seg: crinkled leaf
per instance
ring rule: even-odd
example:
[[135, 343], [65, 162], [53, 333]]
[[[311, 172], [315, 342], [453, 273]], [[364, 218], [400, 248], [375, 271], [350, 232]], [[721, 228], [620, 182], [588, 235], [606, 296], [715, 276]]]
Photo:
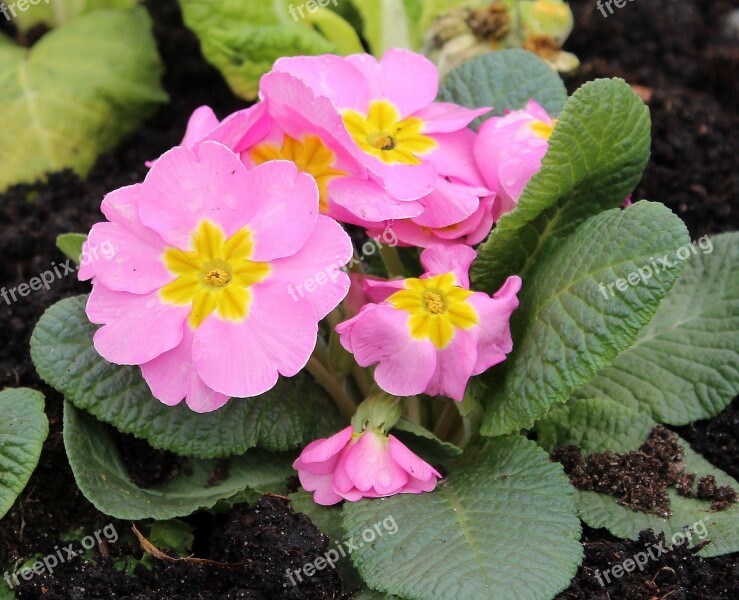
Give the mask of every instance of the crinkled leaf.
[[284, 492], [287, 480], [292, 474], [289, 457], [252, 449], [243, 456], [227, 459], [226, 478], [213, 483], [209, 482], [216, 472], [224, 472], [223, 462], [218, 460], [183, 459], [178, 475], [163, 485], [147, 489], [140, 488], [132, 482], [118, 451], [115, 441], [103, 423], [67, 402], [64, 411], [64, 443], [76, 483], [87, 499], [100, 511], [115, 518], [132, 520], [149, 519], [165, 520], [188, 515], [200, 509], [213, 507], [219, 502], [242, 496], [244, 491], [263, 493], [269, 491]]
[[474, 285], [491, 293], [499, 288], [507, 276], [517, 274], [523, 276], [563, 238], [571, 233], [588, 218], [605, 210], [620, 206], [637, 184], [648, 161], [650, 144], [650, 122], [649, 111], [630, 86], [620, 79], [591, 81], [582, 87], [567, 101], [549, 142], [549, 149], [542, 162], [541, 170], [532, 177], [522, 194], [515, 210], [502, 217], [485, 243], [481, 246], [472, 270]]
[[395, 424], [391, 433], [424, 460], [432, 465], [441, 464], [447, 464], [462, 454], [462, 450], [457, 446], [449, 442], [444, 442], [422, 426], [404, 417]]
[[91, 339], [96, 327], [88, 321], [85, 311], [86, 296], [62, 300], [46, 311], [35, 328], [31, 342], [31, 355], [39, 375], [75, 405], [122, 431], [146, 440], [154, 447], [197, 458], [211, 458], [242, 454], [248, 449], [257, 446], [271, 450], [286, 450], [306, 444], [313, 439], [330, 435], [340, 428], [341, 422], [327, 394], [305, 373], [290, 379], [281, 378], [275, 388], [258, 397], [232, 400], [220, 410], [205, 414], [194, 413], [183, 404], [170, 408], [153, 398], [138, 367], [118, 366], [105, 361], [94, 349]]
[[[344, 532], [361, 546], [351, 554], [353, 561], [370, 588], [416, 600], [497, 600], [550, 598], [568, 585], [581, 560], [580, 525], [575, 513], [573, 490], [562, 471], [535, 443], [518, 436], [493, 439], [482, 449], [463, 456], [461, 463], [434, 492], [417, 495], [400, 494], [389, 498], [346, 503], [344, 509]], [[397, 532], [380, 525], [387, 519], [397, 523]]]
[[739, 393], [739, 233], [728, 233], [709, 238], [703, 238], [693, 245], [697, 254], [690, 253], [683, 272], [669, 296], [663, 301], [653, 319], [641, 333], [633, 346], [621, 354], [610, 367], [602, 371], [588, 384], [574, 393], [575, 398], [607, 398], [634, 408], [647, 408], [658, 422], [683, 425], [696, 420], [709, 418], [724, 409]]
[[151, 21], [143, 7], [132, 10], [105, 10], [82, 16], [66, 26], [49, 33], [30, 49], [4, 45], [0, 47], [0, 113], [13, 116], [4, 119], [0, 134], [0, 191], [12, 184], [36, 180], [48, 172], [71, 168], [83, 176], [88, 172], [99, 154], [113, 147], [124, 137], [136, 129], [167, 97], [160, 84], [162, 66], [151, 31]]
[[[312, 27], [309, 17], [313, 16], [304, 4], [279, 0], [267, 2], [257, 2], [253, 0], [179, 0], [186, 25], [199, 37], [203, 54], [208, 61], [221, 71], [233, 92], [249, 100], [257, 98], [259, 79], [269, 70], [277, 59], [284, 56], [313, 55], [339, 52], [338, 47]], [[297, 6], [302, 7], [305, 17], [300, 17]], [[289, 9], [291, 5], [295, 9], [292, 17]], [[346, 33], [342, 39], [346, 40]]]
[[603, 286], [636, 272], [656, 256], [662, 256], [690, 242], [684, 223], [663, 205], [642, 201], [625, 210], [614, 209], [591, 218], [574, 233], [538, 260], [534, 269], [525, 280], [519, 296], [521, 303], [511, 320], [515, 348], [505, 363], [484, 375], [491, 388], [484, 400], [486, 407], [482, 430], [483, 435], [499, 435], [530, 427], [554, 405], [565, 402], [573, 391], [589, 381], [596, 372], [609, 365], [618, 354], [630, 346], [655, 312], [661, 299], [669, 292], [684, 265], [680, 262], [666, 267], [644, 282], [628, 286], [625, 292], [610, 296]]
[[493, 111], [474, 121], [472, 126], [476, 129], [487, 117], [504, 115], [504, 110], [523, 109], [529, 100], [533, 99], [545, 108], [549, 114], [556, 118], [567, 101], [567, 92], [561, 79], [549, 65], [532, 53], [517, 48], [489, 53], [473, 58], [455, 69], [446, 77], [440, 89], [439, 101], [452, 102], [472, 108], [493, 107]]
[[[668, 543], [671, 544], [672, 537], [690, 526], [694, 531], [691, 546], [704, 539], [710, 540], [710, 544], [699, 552], [701, 556], [710, 557], [739, 551], [739, 503], [724, 511], [710, 512], [710, 502], [679, 496], [674, 488], [669, 493], [672, 516], [667, 519], [633, 510], [618, 504], [616, 497], [592, 491], [578, 491], [577, 502], [581, 517], [589, 526], [597, 528], [604, 527], [618, 537], [636, 539], [641, 530], [650, 528], [657, 532], [664, 532]], [[571, 405], [552, 413], [538, 425], [539, 441], [547, 451], [561, 445], [576, 444], [581, 446], [584, 454], [609, 450], [620, 453], [636, 450], [645, 440], [655, 423], [648, 415], [603, 398], [576, 401]], [[730, 485], [739, 492], [739, 483], [695, 453], [683, 439], [678, 442], [685, 448], [685, 469], [700, 476], [714, 475], [719, 485]]]
[[0, 394], [0, 466], [0, 519], [8, 512], [25, 487], [38, 463], [43, 444], [48, 434], [48, 421], [44, 411], [44, 396], [39, 392], [25, 388], [3, 390]]

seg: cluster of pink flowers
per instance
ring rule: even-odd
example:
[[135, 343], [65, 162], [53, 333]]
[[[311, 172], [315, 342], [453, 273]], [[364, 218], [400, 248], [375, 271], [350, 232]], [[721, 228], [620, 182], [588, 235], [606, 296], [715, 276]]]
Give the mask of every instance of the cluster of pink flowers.
[[[316, 346], [319, 322], [345, 299], [352, 285], [353, 317], [336, 327], [341, 342], [362, 368], [376, 365], [374, 376], [380, 388], [399, 397], [424, 393], [462, 400], [469, 378], [504, 360], [512, 348], [508, 318], [518, 305], [519, 277], [511, 277], [494, 296], [470, 290], [468, 270], [476, 255], [472, 246], [484, 240], [499, 217], [513, 209], [527, 181], [538, 170], [555, 122], [533, 101], [525, 109], [487, 120], [477, 135], [468, 124], [490, 111], [437, 102], [438, 74], [431, 61], [406, 50], [390, 50], [379, 61], [368, 55], [283, 58], [261, 80], [259, 102], [220, 121], [208, 106], [194, 111], [182, 143], [152, 162], [144, 182], [108, 193], [101, 206], [107, 220], [92, 227], [88, 244], [113, 243], [117, 253], [112, 260], [94, 259], [80, 269], [80, 278], [94, 281], [86, 312], [93, 323], [101, 325], [94, 335], [95, 348], [106, 359], [117, 364], [138, 365], [154, 396], [169, 406], [183, 401], [196, 412], [216, 411], [232, 397], [252, 397], [272, 389], [280, 375], [291, 377], [306, 366]], [[380, 431], [348, 428], [330, 439], [311, 443], [296, 463], [301, 479], [321, 503], [433, 489], [439, 474], [394, 438]], [[362, 227], [371, 235], [391, 228], [402, 246], [421, 247], [425, 274], [418, 278], [386, 281], [359, 276], [350, 279], [343, 267], [353, 255], [352, 243], [339, 222]], [[298, 297], [288, 291], [321, 273], [326, 282]]]

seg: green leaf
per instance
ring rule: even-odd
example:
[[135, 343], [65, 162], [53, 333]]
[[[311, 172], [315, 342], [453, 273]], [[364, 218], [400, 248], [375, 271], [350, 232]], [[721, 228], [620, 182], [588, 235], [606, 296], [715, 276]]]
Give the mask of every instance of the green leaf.
[[12, 3], [16, 7], [17, 15], [13, 20], [19, 30], [26, 31], [38, 24], [43, 23], [50, 27], [56, 27], [64, 25], [81, 16], [90, 12], [103, 9], [129, 9], [136, 6], [138, 0], [36, 0], [37, 4], [28, 6], [23, 12], [19, 10], [17, 1]]
[[[308, 516], [314, 523], [329, 539], [331, 548], [338, 548], [337, 544], [344, 541], [341, 516], [342, 512], [340, 506], [325, 506], [317, 504], [313, 501], [313, 494], [304, 491], [300, 491], [289, 495], [293, 509]], [[336, 565], [346, 591], [353, 590], [363, 587], [363, 582], [349, 557], [340, 557]]]
[[50, 32], [29, 50], [14, 46], [0, 45], [0, 113], [14, 117], [4, 120], [0, 133], [0, 192], [11, 184], [33, 181], [50, 172], [70, 167], [84, 177], [99, 154], [115, 146], [124, 137], [136, 129], [167, 97], [160, 85], [162, 66], [151, 31], [151, 21], [143, 7], [132, 10], [98, 11], [76, 19], [67, 26]]
[[[311, 26], [310, 18], [316, 17], [304, 4], [282, 0], [270, 2], [256, 2], [252, 0], [179, 0], [185, 23], [199, 37], [203, 54], [208, 61], [220, 70], [234, 93], [248, 100], [256, 99], [258, 93], [259, 79], [270, 70], [274, 62], [280, 57], [300, 55], [314, 55], [339, 52], [339, 48]], [[343, 45], [349, 43], [345, 30], [341, 35]], [[303, 18], [297, 10], [298, 6], [303, 8]], [[291, 14], [290, 5], [295, 9]]]
[[[669, 545], [675, 534], [681, 533], [687, 526], [695, 530], [691, 546], [704, 539], [710, 539], [710, 544], [698, 553], [705, 558], [739, 551], [739, 503], [724, 511], [710, 513], [710, 504], [706, 501], [679, 496], [673, 488], [669, 492], [672, 516], [668, 519], [636, 511], [618, 504], [616, 497], [592, 491], [578, 491], [577, 502], [581, 518], [591, 527], [608, 529], [612, 534], [622, 538], [637, 539], [639, 532], [647, 528], [664, 533]], [[579, 400], [570, 406], [553, 412], [537, 426], [541, 446], [549, 450], [561, 445], [579, 444], [585, 454], [610, 450], [617, 453], [634, 451], [643, 443], [656, 423], [646, 414], [605, 399]], [[685, 449], [685, 469], [699, 476], [714, 475], [719, 485], [730, 485], [739, 492], [739, 483], [712, 465], [692, 450], [683, 439], [678, 441]]]
[[501, 218], [486, 242], [479, 248], [472, 275], [476, 288], [492, 292], [498, 289], [507, 276], [514, 274], [525, 276], [542, 255], [546, 255], [560, 240], [570, 234], [588, 218], [607, 209], [618, 207], [637, 185], [649, 157], [650, 137], [650, 121], [648, 109], [631, 88], [624, 81], [615, 79], [591, 81], [579, 89], [567, 102], [559, 117], [539, 172], [534, 175], [520, 197], [516, 209]]
[[[573, 491], [559, 465], [550, 462], [547, 455], [532, 442], [516, 435], [490, 440], [484, 449], [465, 455], [461, 463], [434, 492], [417, 495], [400, 494], [389, 498], [348, 503], [344, 506], [344, 529], [347, 539], [353, 538], [360, 547], [352, 553], [352, 559], [369, 586], [380, 591], [416, 600], [508, 600], [513, 597], [521, 600], [550, 598], [568, 585], [582, 558], [582, 547], [579, 543], [580, 525], [575, 515]], [[397, 527], [374, 526], [393, 521]]]
[[627, 287], [626, 291], [611, 298], [604, 286], [637, 271], [654, 257], [661, 257], [688, 243], [689, 238], [684, 224], [664, 205], [642, 201], [625, 210], [616, 209], [597, 215], [586, 222], [572, 235], [541, 257], [528, 277], [519, 296], [521, 303], [511, 320], [515, 348], [505, 363], [483, 376], [490, 387], [482, 429], [483, 435], [500, 435], [530, 427], [556, 404], [565, 402], [573, 391], [586, 383], [600, 370], [608, 366], [619, 353], [629, 347], [657, 309], [660, 301], [670, 290], [683, 266], [682, 262], [662, 269], [650, 279]]
[[669, 296], [663, 301], [653, 319], [641, 333], [632, 347], [620, 355], [609, 368], [602, 371], [588, 384], [574, 393], [575, 398], [601, 397], [610, 399], [634, 408], [648, 410], [657, 421], [674, 425], [683, 425], [696, 420], [709, 418], [724, 409], [739, 393], [739, 233], [727, 233], [710, 238], [704, 237], [692, 246], [698, 254], [689, 253], [683, 272]]
[[104, 424], [67, 402], [64, 411], [64, 443], [76, 483], [84, 495], [98, 510], [114, 518], [132, 520], [149, 519], [166, 520], [191, 514], [199, 509], [208, 509], [225, 500], [242, 497], [245, 491], [264, 493], [268, 491], [284, 492], [286, 481], [292, 474], [289, 457], [253, 450], [242, 456], [229, 459], [226, 479], [209, 486], [209, 480], [222, 464], [219, 460], [183, 460], [179, 474], [166, 484], [148, 489], [139, 488], [130, 479], [115, 443]]
[[388, 50], [392, 48], [413, 48], [412, 29], [412, 23], [409, 19], [407, 7], [408, 2], [401, 2], [397, 0], [351, 0], [360, 14], [363, 22], [363, 34], [369, 45], [372, 52], [376, 57], [380, 57]]
[[516, 49], [509, 49], [485, 54], [471, 59], [452, 71], [443, 82], [439, 94], [440, 101], [457, 103], [471, 108], [493, 107], [492, 112], [472, 122], [475, 129], [487, 118], [504, 115], [504, 110], [523, 109], [529, 100], [533, 99], [545, 108], [549, 114], [555, 117], [559, 115], [567, 99], [567, 92], [561, 79], [549, 65], [534, 54], [527, 51]]
[[146, 440], [156, 448], [168, 450], [184, 456], [211, 458], [242, 454], [248, 449], [256, 446], [275, 451], [288, 450], [333, 433], [341, 427], [341, 421], [325, 392], [305, 373], [290, 379], [281, 378], [276, 387], [264, 395], [247, 399], [234, 399], [220, 410], [205, 414], [194, 413], [183, 404], [170, 408], [153, 398], [137, 367], [118, 366], [107, 362], [94, 349], [91, 338], [96, 328], [88, 320], [84, 310], [86, 297], [82, 296], [61, 301], [46, 311], [35, 328], [31, 342], [31, 355], [39, 375], [77, 407], [88, 411], [101, 420], [111, 424], [121, 431]]
[[336, 46], [338, 53], [346, 55], [365, 52], [362, 43], [355, 29], [345, 20], [340, 15], [333, 11], [319, 6], [317, 10], [309, 16], [309, 20], [326, 38]]
[[39, 392], [25, 388], [4, 390], [0, 392], [0, 457], [0, 519], [10, 510], [16, 499], [24, 489], [38, 463], [42, 448], [49, 431], [48, 421], [44, 412], [44, 396]]
[[457, 446], [449, 442], [445, 442], [437, 438], [434, 434], [415, 422], [403, 417], [395, 424], [391, 433], [424, 460], [432, 465], [448, 463], [462, 454], [462, 450]]
[[56, 240], [56, 246], [69, 258], [79, 265], [82, 252], [82, 247], [87, 238], [87, 234], [71, 233], [59, 235]]

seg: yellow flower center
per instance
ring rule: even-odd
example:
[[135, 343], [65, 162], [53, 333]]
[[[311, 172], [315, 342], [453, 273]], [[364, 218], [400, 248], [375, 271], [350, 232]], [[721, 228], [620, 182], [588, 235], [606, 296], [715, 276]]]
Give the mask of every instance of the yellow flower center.
[[547, 140], [550, 138], [557, 123], [556, 118], [551, 125], [543, 121], [539, 120], [534, 121], [531, 126], [533, 133]]
[[445, 348], [452, 340], [457, 329], [467, 330], [480, 322], [474, 307], [467, 300], [474, 292], [455, 285], [454, 276], [450, 273], [426, 279], [406, 279], [406, 288], [397, 292], [389, 297], [388, 301], [394, 308], [408, 312], [410, 315], [408, 323], [411, 335], [414, 339], [428, 339], [439, 349]]
[[164, 250], [163, 259], [166, 266], [177, 278], [160, 290], [160, 296], [166, 302], [177, 305], [192, 305], [188, 321], [193, 328], [198, 328], [210, 314], [216, 312], [222, 319], [238, 321], [247, 317], [252, 297], [251, 286], [266, 279], [271, 271], [269, 263], [253, 262], [249, 260], [254, 251], [251, 231], [246, 226], [227, 239], [220, 227], [208, 221], [202, 221], [192, 236], [192, 251], [185, 251], [171, 247]]
[[271, 160], [289, 160], [295, 163], [299, 170], [314, 177], [319, 187], [320, 201], [319, 207], [322, 213], [328, 213], [328, 199], [327, 188], [330, 181], [336, 177], [347, 176], [346, 172], [334, 168], [336, 161], [336, 155], [323, 142], [320, 137], [313, 135], [307, 135], [298, 140], [286, 135], [280, 148], [275, 143], [266, 143], [256, 146], [250, 153], [252, 160], [258, 165]]
[[401, 120], [398, 109], [388, 100], [375, 100], [370, 105], [367, 115], [354, 110], [344, 111], [343, 117], [344, 125], [358, 146], [365, 152], [372, 155], [389, 164], [407, 164], [414, 165], [422, 162], [419, 156], [428, 152], [436, 147], [436, 140], [421, 133], [425, 122], [417, 117], [411, 117]]

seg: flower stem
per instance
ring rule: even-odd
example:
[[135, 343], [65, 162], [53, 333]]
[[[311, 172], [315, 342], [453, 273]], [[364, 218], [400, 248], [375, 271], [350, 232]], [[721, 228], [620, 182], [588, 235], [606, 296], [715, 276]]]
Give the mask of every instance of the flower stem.
[[459, 420], [459, 413], [456, 405], [450, 400], [445, 403], [437, 420], [434, 430], [434, 435], [442, 440], [447, 441], [455, 431], [455, 425], [457, 425]]
[[346, 392], [343, 387], [323, 365], [315, 357], [311, 357], [306, 366], [307, 369], [316, 380], [326, 391], [330, 395], [341, 415], [350, 420], [354, 415], [356, 411], [356, 404]]
[[399, 252], [396, 247], [388, 246], [382, 246], [380, 249], [380, 254], [387, 271], [390, 279], [405, 277], [405, 269], [400, 258]]

